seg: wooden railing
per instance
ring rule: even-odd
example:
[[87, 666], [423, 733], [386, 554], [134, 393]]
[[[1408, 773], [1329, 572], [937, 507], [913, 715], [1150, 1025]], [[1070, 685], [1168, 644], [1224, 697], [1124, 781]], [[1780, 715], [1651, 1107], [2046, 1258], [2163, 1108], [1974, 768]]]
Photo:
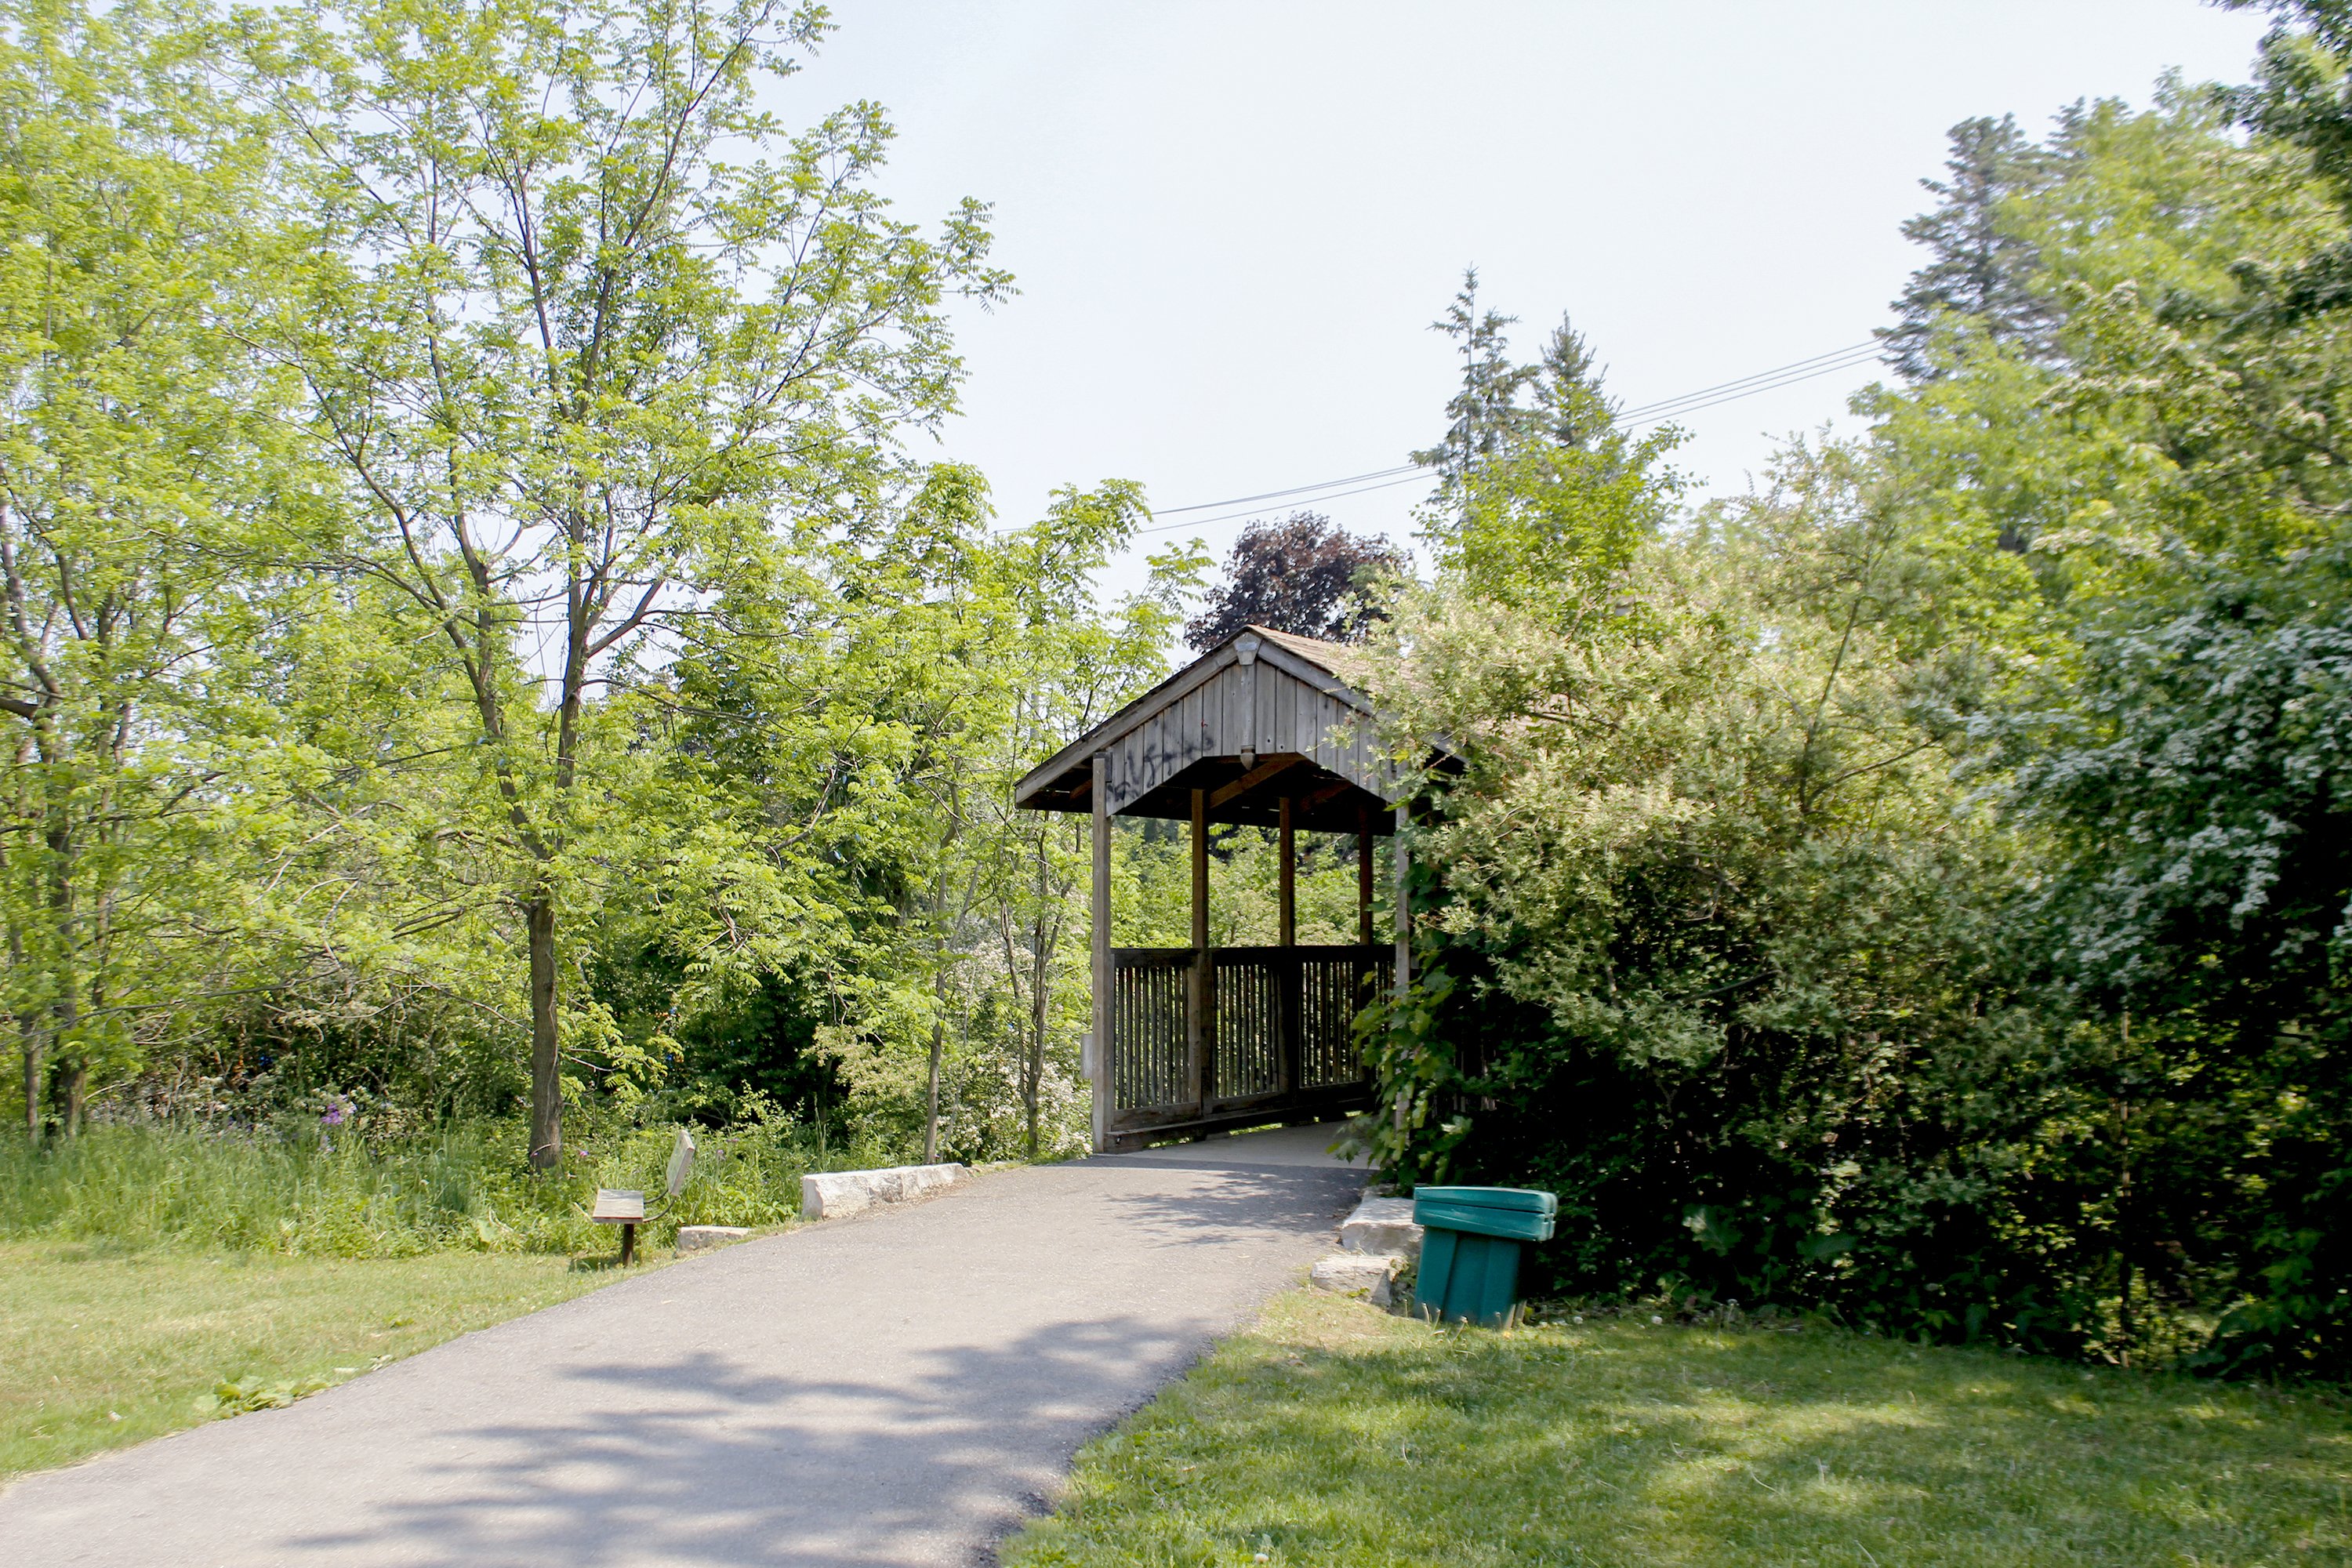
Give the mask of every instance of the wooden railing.
[[1189, 949], [1112, 949], [1111, 1032], [1112, 1104], [1116, 1110], [1174, 1104], [1192, 1099], [1186, 1002], [1195, 954]]
[[1364, 1096], [1367, 1085], [1352, 1036], [1353, 1018], [1389, 984], [1394, 959], [1387, 947], [1348, 946], [1213, 948], [1204, 965], [1192, 949], [1113, 949], [1109, 1003], [1112, 1131], [1131, 1131], [1333, 1110]]

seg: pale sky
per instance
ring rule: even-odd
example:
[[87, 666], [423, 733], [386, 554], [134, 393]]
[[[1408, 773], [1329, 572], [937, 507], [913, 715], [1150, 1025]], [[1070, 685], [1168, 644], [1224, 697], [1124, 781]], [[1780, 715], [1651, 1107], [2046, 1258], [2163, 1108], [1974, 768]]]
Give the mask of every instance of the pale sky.
[[[2263, 19], [2179, 0], [1709, 0], [1681, 4], [1591, 0], [836, 0], [837, 34], [777, 104], [796, 124], [854, 97], [879, 100], [902, 133], [882, 185], [908, 216], [935, 217], [965, 194], [994, 205], [995, 259], [1017, 274], [1020, 296], [960, 327], [971, 380], [938, 454], [974, 462], [991, 478], [1003, 521], [1030, 520], [1056, 484], [1140, 479], [1155, 509], [1187, 507], [1391, 468], [1437, 437], [1454, 370], [1444, 341], [1427, 329], [1474, 262], [1490, 305], [1519, 317], [1523, 358], [1566, 310], [1600, 352], [1613, 395], [1643, 405], [1866, 342], [1916, 261], [1897, 226], [1928, 201], [1916, 182], [1940, 173], [1946, 128], [1969, 115], [2012, 112], [2037, 135], [2060, 106], [2086, 95], [2146, 102], [2159, 73], [2242, 81]], [[1688, 415], [1680, 465], [1706, 491], [1743, 489], [1785, 434], [1832, 420], [1877, 370], [1867, 364]], [[1349, 528], [1409, 540], [1416, 483], [1307, 502]], [[1221, 554], [1243, 524], [1213, 510], [1172, 517]]]

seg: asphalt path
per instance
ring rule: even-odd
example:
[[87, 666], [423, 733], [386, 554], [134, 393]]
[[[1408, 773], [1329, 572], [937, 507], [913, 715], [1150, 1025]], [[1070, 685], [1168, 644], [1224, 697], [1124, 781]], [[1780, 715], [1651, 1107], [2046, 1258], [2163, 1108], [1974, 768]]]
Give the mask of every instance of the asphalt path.
[[420, 1353], [285, 1409], [236, 1417], [21, 1481], [0, 1495], [0, 1560], [16, 1568], [57, 1564], [191, 1565], [782, 1565], [987, 1563], [1003, 1534], [1047, 1504], [1078, 1444], [1139, 1405], [1323, 1253], [1364, 1177], [1323, 1152], [1334, 1129], [1303, 1128], [982, 1175], [942, 1196], [702, 1254]]

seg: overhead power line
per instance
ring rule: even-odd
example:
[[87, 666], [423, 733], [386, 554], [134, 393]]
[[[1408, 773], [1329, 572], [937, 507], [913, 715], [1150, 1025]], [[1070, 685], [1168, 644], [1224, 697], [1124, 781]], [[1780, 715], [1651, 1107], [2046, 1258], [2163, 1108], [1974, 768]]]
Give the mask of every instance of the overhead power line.
[[1854, 345], [1672, 398], [1619, 412], [1613, 422], [1620, 426], [1658, 422], [1678, 412], [1729, 401], [1780, 385], [1848, 368], [1877, 358], [1882, 351], [1875, 341]]
[[[1881, 355], [1882, 346], [1874, 341], [1852, 345], [1661, 401], [1617, 412], [1611, 424], [1625, 430], [1664, 423], [1691, 413], [1864, 364]], [[1157, 509], [1150, 514], [1156, 519], [1213, 510], [1221, 515], [1144, 528], [1139, 532], [1156, 533], [1204, 526], [1260, 513], [1264, 509], [1251, 503], [1297, 498], [1304, 502], [1335, 500], [1412, 483], [1428, 470], [1417, 463], [1405, 465], [1303, 485], [1176, 508]]]
[[[1417, 482], [1427, 470], [1419, 465], [1406, 465], [1402, 477], [1352, 489], [1315, 495], [1308, 499], [1320, 502]], [[1146, 533], [1169, 531], [1190, 527], [1202, 527], [1240, 517], [1261, 515], [1265, 509], [1254, 506], [1217, 516], [1142, 529], [1137, 531]], [[1300, 487], [1300, 490], [1313, 490], [1318, 487]], [[1282, 491], [1275, 494], [1290, 495], [1299, 491]], [[1209, 505], [1232, 505], [1228, 502]]]
[[1391, 476], [1419, 471], [1422, 465], [1409, 463], [1383, 469], [1305, 486], [1177, 508], [1160, 509], [1151, 513], [1156, 517], [1228, 507], [1255, 501], [1276, 499], [1364, 480], [1382, 479]]

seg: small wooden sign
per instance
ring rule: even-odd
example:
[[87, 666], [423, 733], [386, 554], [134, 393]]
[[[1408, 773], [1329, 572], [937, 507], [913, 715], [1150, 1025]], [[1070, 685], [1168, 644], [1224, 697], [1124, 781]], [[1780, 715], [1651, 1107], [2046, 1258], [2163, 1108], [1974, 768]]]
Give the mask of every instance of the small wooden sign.
[[597, 1223], [634, 1225], [644, 1222], [646, 1204], [643, 1191], [634, 1190], [598, 1189], [591, 1216]]

